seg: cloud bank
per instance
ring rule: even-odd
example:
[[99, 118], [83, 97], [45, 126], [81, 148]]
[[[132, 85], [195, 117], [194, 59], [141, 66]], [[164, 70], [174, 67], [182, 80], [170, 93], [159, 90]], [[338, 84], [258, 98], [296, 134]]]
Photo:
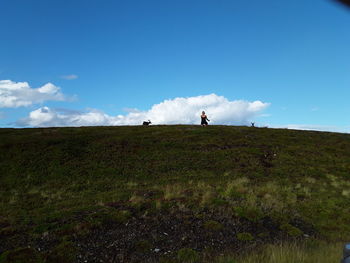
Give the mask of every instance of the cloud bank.
[[199, 124], [201, 111], [205, 110], [212, 124], [218, 124], [233, 125], [246, 124], [251, 120], [260, 115], [262, 111], [268, 107], [270, 103], [264, 103], [260, 101], [251, 102], [240, 100], [230, 101], [224, 97], [213, 94], [208, 95], [184, 98], [177, 98], [164, 101], [158, 104], [153, 105], [150, 110], [142, 111], [135, 109], [130, 110], [127, 114], [123, 115], [111, 116], [100, 111], [96, 110], [89, 110], [85, 112], [79, 112], [61, 109], [52, 109], [48, 107], [42, 107], [31, 112], [28, 117], [22, 119], [17, 122], [18, 126], [44, 127], [63, 126], [82, 126], [117, 125], [140, 125], [142, 121], [150, 119], [153, 124]]
[[276, 128], [285, 128], [289, 129], [302, 130], [319, 131], [334, 132], [349, 133], [350, 126], [336, 126], [318, 125], [300, 124], [287, 124], [289, 125], [284, 125], [276, 126]]
[[51, 83], [48, 83], [39, 88], [34, 89], [30, 87], [27, 82], [14, 82], [10, 80], [0, 80], [0, 108], [13, 108], [29, 106], [37, 103], [41, 103], [45, 101], [63, 101], [67, 98], [61, 93], [60, 88]]

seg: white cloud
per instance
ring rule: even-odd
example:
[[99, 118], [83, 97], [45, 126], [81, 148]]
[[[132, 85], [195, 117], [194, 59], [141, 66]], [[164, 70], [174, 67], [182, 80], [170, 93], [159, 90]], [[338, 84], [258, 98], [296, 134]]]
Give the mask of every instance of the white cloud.
[[33, 104], [40, 103], [51, 100], [52, 101], [63, 101], [67, 99], [61, 92], [60, 88], [51, 83], [48, 83], [41, 87], [35, 89], [31, 88], [27, 82], [14, 82], [10, 80], [0, 80], [0, 108], [15, 108], [23, 106], [29, 106]]
[[69, 74], [71, 75], [65, 75], [61, 76], [62, 79], [69, 80], [77, 79], [78, 77], [78, 76], [74, 74]]
[[264, 103], [260, 101], [249, 102], [241, 100], [231, 101], [222, 96], [218, 96], [214, 94], [202, 96], [170, 99], [154, 105], [148, 111], [141, 111], [134, 109], [130, 109], [126, 115], [111, 116], [97, 110], [90, 110], [86, 112], [77, 112], [58, 109], [54, 110], [47, 107], [43, 107], [31, 112], [28, 117], [18, 121], [16, 125], [23, 126], [45, 127], [52, 126], [83, 126], [106, 125], [140, 125], [142, 121], [150, 119], [153, 124], [199, 124], [201, 111], [205, 110], [212, 124], [236, 124], [246, 124], [251, 120], [260, 115], [262, 111], [268, 107], [270, 103]]
[[64, 126], [84, 126], [107, 125], [112, 125], [114, 118], [97, 110], [91, 110], [87, 112], [81, 112], [72, 110], [62, 109], [51, 109], [45, 106], [31, 112], [30, 112], [28, 117], [19, 120], [15, 123], [19, 126], [45, 127]]
[[273, 125], [269, 127], [278, 128], [283, 128], [299, 130], [306, 130], [321, 131], [334, 132], [349, 133], [350, 131], [350, 126], [335, 126], [319, 125], [299, 124], [290, 124], [286, 125]]

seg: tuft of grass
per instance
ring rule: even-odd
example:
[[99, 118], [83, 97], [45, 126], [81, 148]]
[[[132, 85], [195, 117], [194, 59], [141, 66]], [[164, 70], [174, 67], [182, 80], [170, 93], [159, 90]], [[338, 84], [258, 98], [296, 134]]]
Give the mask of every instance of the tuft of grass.
[[204, 221], [203, 227], [208, 230], [213, 231], [219, 231], [223, 229], [225, 227], [222, 224], [214, 220], [209, 220], [205, 222]]
[[233, 208], [233, 210], [236, 216], [247, 219], [248, 220], [254, 222], [258, 222], [264, 215], [259, 206], [251, 206], [241, 205], [243, 206], [238, 206]]
[[284, 231], [289, 235], [293, 237], [299, 237], [303, 235], [303, 231], [302, 231], [298, 228], [289, 224], [290, 223], [285, 223], [281, 225], [280, 224], [280, 228], [283, 232]]
[[175, 185], [168, 185], [165, 187], [164, 194], [164, 198], [165, 200], [169, 200], [181, 198], [185, 196], [184, 193], [184, 188], [182, 185], [178, 184], [173, 184]]
[[237, 239], [241, 241], [252, 241], [254, 240], [254, 236], [250, 233], [244, 232], [240, 233], [237, 234]]
[[129, 202], [130, 200], [131, 204], [136, 205], [136, 206], [141, 204], [145, 202], [145, 198], [139, 195], [135, 194], [134, 194], [130, 197]]
[[198, 252], [195, 251], [195, 250], [188, 248], [181, 248], [177, 253], [177, 258], [179, 262], [184, 263], [194, 263], [199, 262], [200, 257], [199, 256]]
[[249, 183], [249, 179], [246, 177], [242, 177], [229, 182], [228, 182], [225, 190], [222, 195], [227, 198], [239, 198], [243, 196], [248, 190], [247, 185]]

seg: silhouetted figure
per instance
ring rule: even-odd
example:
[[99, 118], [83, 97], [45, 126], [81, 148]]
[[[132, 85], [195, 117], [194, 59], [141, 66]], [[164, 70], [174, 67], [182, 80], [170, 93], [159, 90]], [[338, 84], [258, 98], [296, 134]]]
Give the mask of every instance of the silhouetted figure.
[[208, 124], [207, 120], [208, 121], [210, 121], [207, 117], [207, 116], [204, 111], [202, 111], [201, 118], [201, 125], [203, 126], [207, 126]]
[[251, 122], [251, 127], [255, 127], [255, 123], [253, 122]]
[[146, 126], [152, 123], [151, 122], [149, 119], [148, 121], [145, 121], [144, 120], [143, 125], [147, 125]]

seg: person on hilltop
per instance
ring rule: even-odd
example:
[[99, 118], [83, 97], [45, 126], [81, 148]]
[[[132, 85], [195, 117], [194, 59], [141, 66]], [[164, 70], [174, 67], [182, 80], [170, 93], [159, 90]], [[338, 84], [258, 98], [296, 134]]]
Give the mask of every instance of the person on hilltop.
[[203, 126], [207, 126], [208, 124], [208, 122], [206, 121], [211, 121], [207, 118], [207, 114], [206, 116], [205, 111], [202, 111], [201, 118], [201, 125]]

